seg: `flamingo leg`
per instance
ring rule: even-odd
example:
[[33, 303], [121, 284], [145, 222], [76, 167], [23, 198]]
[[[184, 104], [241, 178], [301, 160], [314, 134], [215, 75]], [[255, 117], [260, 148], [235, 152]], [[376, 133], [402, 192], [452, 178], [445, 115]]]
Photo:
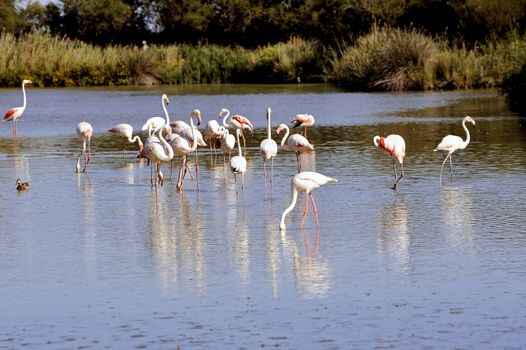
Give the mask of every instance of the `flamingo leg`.
[[396, 190], [397, 183], [404, 177], [403, 163], [401, 163], [401, 166], [402, 172], [400, 176], [395, 182], [392, 188], [394, 190]]
[[246, 140], [244, 136], [243, 132], [241, 132], [241, 135], [243, 139], [243, 143], [244, 155], [246, 158]]
[[315, 215], [316, 220], [317, 228], [319, 228], [318, 213], [318, 211], [313, 198], [312, 192], [310, 193], [309, 194], [310, 198], [313, 206], [313, 208]]
[[266, 168], [266, 158], [264, 158], [264, 174], [265, 184], [266, 182], [267, 175]]
[[16, 125], [16, 119], [14, 119], [13, 122], [13, 137], [16, 137], [17, 136]]
[[195, 168], [196, 175], [197, 187], [197, 191], [201, 190], [200, 189], [199, 184], [199, 170], [198, 159], [198, 155], [197, 148], [195, 152], [196, 164], [196, 170]]
[[298, 173], [301, 172], [301, 168], [300, 153], [298, 152], [296, 152], [297, 162], [297, 167]]
[[235, 173], [234, 174], [235, 183], [236, 193], [236, 198], [239, 199], [238, 196], [238, 190], [237, 181], [237, 177]]
[[452, 169], [453, 171], [452, 166], [452, 153], [449, 158], [450, 158], [450, 172], [451, 182], [453, 179], [453, 174]]
[[442, 182], [442, 174], [444, 165], [448, 158], [450, 157], [451, 153], [448, 153], [448, 154], [444, 160], [441, 167], [440, 176], [440, 182]]
[[176, 187], [178, 192], [180, 191], [183, 185], [183, 182], [184, 176], [186, 172], [186, 156], [184, 156], [182, 162], [180, 169], [179, 174], [178, 182]]
[[396, 168], [395, 159], [393, 156], [392, 160], [393, 162], [393, 167], [395, 181], [397, 179], [397, 175]]
[[271, 165], [270, 180], [271, 190], [272, 190], [273, 174], [273, 167], [274, 159], [272, 156], [271, 161]]
[[303, 218], [301, 224], [301, 228], [303, 228], [305, 219], [308, 213], [308, 196], [306, 193], [305, 201], [305, 205]]

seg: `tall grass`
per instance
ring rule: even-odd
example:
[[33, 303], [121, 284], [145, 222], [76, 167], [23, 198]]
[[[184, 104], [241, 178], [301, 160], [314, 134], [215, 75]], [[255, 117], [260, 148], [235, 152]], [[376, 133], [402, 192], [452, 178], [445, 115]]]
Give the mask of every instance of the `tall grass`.
[[85, 86], [147, 84], [161, 83], [165, 84], [238, 83], [286, 82], [302, 77], [307, 79], [322, 75], [323, 65], [320, 64], [319, 45], [315, 42], [292, 38], [289, 42], [250, 50], [237, 47], [232, 48], [213, 45], [187, 45], [151, 46], [149, 50], [143, 51], [136, 47], [110, 46], [103, 48], [94, 46], [75, 40], [37, 33], [32, 33], [16, 38], [8, 33], [1, 33], [0, 38], [0, 49], [3, 53], [0, 57], [0, 86], [18, 86], [21, 79], [30, 77], [37, 86]]

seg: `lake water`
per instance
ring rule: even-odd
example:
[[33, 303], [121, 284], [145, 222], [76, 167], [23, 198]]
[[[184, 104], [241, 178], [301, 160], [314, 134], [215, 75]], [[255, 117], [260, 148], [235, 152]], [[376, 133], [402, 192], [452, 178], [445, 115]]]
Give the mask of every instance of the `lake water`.
[[[415, 93], [344, 93], [327, 85], [157, 87], [149, 89], [27, 89], [28, 107], [18, 124], [18, 142], [11, 138], [11, 122], [0, 126], [0, 349], [100, 349], [104, 348], [191, 349], [249, 349], [260, 348], [317, 349], [410, 348], [517, 349], [526, 347], [526, 117], [510, 113], [504, 99], [495, 90]], [[136, 157], [132, 145], [123, 159], [121, 140], [106, 131], [124, 121], [139, 129], [149, 116], [163, 115], [160, 94], [168, 93], [170, 118], [187, 120], [193, 108], [200, 108], [206, 124], [223, 107], [250, 118], [257, 128], [248, 136], [248, 168], [243, 195], [237, 196], [234, 179], [219, 156], [215, 162], [206, 148], [199, 150], [200, 192], [194, 179], [187, 177], [182, 193], [176, 193], [176, 177], [169, 181], [169, 167], [163, 166], [166, 182], [156, 190], [150, 183], [150, 168]], [[321, 225], [318, 231], [311, 211], [302, 230], [303, 194], [287, 219], [287, 232], [279, 232], [280, 213], [290, 204], [290, 181], [296, 170], [296, 155], [280, 151], [276, 157], [273, 188], [264, 185], [262, 160], [257, 149], [265, 134], [265, 108], [272, 107], [272, 125], [289, 124], [294, 114], [307, 112], [316, 116], [316, 125], [307, 132], [316, 152], [302, 159], [305, 169], [312, 169], [339, 180], [314, 192]], [[465, 114], [475, 118], [470, 146], [453, 155], [453, 182], [446, 166], [442, 186], [438, 178], [445, 153], [432, 151], [445, 134], [465, 135], [460, 123]], [[393, 192], [392, 160], [387, 153], [373, 146], [373, 135], [401, 134], [406, 140], [405, 176]], [[75, 164], [82, 144], [75, 132], [76, 123], [85, 120], [93, 124], [92, 159], [87, 173], [75, 174]], [[1, 89], [0, 110], [23, 103], [20, 89]], [[18, 176], [32, 185], [28, 192], [16, 192], [15, 181]]]

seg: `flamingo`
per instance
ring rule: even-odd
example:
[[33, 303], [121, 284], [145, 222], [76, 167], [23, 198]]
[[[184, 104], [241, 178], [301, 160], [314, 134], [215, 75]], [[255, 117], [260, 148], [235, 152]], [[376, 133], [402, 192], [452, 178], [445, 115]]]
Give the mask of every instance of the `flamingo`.
[[319, 228], [318, 211], [313, 198], [312, 191], [328, 183], [334, 183], [338, 181], [335, 179], [316, 172], [307, 171], [305, 172], [301, 172], [294, 175], [291, 182], [292, 197], [292, 201], [289, 207], [285, 209], [282, 215], [280, 225], [280, 230], [286, 231], [285, 218], [291, 210], [295, 207], [297, 199], [298, 192], [306, 192], [304, 215], [301, 224], [302, 229], [308, 210], [308, 197], [310, 197], [315, 215], [316, 219], [317, 228]]
[[303, 126], [302, 136], [307, 137], [307, 127], [314, 125], [315, 121], [314, 117], [310, 114], [298, 114], [292, 119], [293, 128], [301, 126]]
[[267, 138], [263, 140], [260, 144], [260, 154], [262, 155], [264, 162], [264, 174], [265, 180], [267, 175], [266, 172], [266, 161], [270, 159], [271, 161], [271, 170], [270, 183], [272, 183], [273, 173], [273, 160], [277, 153], [277, 144], [271, 137], [271, 108], [268, 106], [266, 115], [267, 123]]
[[25, 85], [28, 84], [32, 84], [32, 80], [23, 80], [22, 82], [23, 100], [23, 106], [19, 107], [15, 107], [8, 110], [5, 115], [3, 119], [4, 123], [8, 121], [13, 121], [13, 137], [16, 137], [16, 120], [22, 116], [25, 110], [26, 106], [26, 98]]
[[242, 180], [242, 190], [244, 195], [244, 174], [247, 169], [247, 163], [246, 159], [242, 154], [240, 142], [240, 134], [242, 134], [241, 130], [239, 127], [236, 131], [236, 135], [238, 146], [238, 151], [239, 151], [238, 155], [231, 158], [230, 163], [230, 168], [234, 176], [236, 183], [236, 195], [237, 193], [237, 183], [236, 174], [241, 174]]
[[[129, 124], [123, 123], [121, 123], [110, 129], [109, 128], [109, 132], [115, 133], [124, 137], [125, 141], [127, 139], [128, 142], [133, 143], [138, 142], [138, 146], [139, 148], [138, 153], [140, 154], [141, 153], [144, 146], [143, 143], [138, 135], [137, 135], [132, 138], [133, 131], [133, 127]], [[124, 157], [125, 148], [125, 144], [123, 147], [123, 155]]]
[[162, 186], [164, 181], [164, 177], [160, 169], [161, 162], [169, 162], [173, 159], [174, 153], [172, 148], [162, 135], [163, 131], [170, 129], [168, 126], [163, 127], [159, 128], [158, 133], [158, 138], [160, 142], [148, 142], [144, 147], [142, 154], [151, 161], [156, 163], [156, 169], [158, 182]]
[[[79, 123], [78, 124], [76, 130], [77, 133], [80, 137], [83, 143], [83, 148], [82, 153], [83, 157], [84, 165], [82, 172], [87, 172], [87, 166], [91, 158], [90, 151], [90, 140], [93, 134], [93, 129], [90, 123], [84, 121]], [[88, 149], [88, 153], [86, 156], [86, 143]]]
[[225, 129], [224, 126], [219, 125], [219, 123], [215, 120], [211, 120], [207, 122], [207, 127], [205, 136], [209, 143], [211, 154], [212, 152], [212, 148], [215, 152], [217, 142], [222, 136]]
[[[393, 161], [393, 167], [395, 179], [395, 182], [392, 189], [396, 190], [397, 184], [404, 175], [403, 160], [405, 156], [405, 141], [401, 136], [394, 134], [384, 137], [376, 136], [373, 138], [373, 142], [376, 147], [380, 147], [387, 151], [392, 157]], [[397, 159], [401, 166], [402, 173], [401, 173], [400, 177], [397, 177], [396, 167], [395, 162], [395, 158]]]
[[243, 129], [247, 129], [253, 132], [254, 128], [250, 120], [243, 116], [239, 115], [234, 115], [230, 117], [228, 122], [225, 120], [230, 116], [230, 112], [227, 108], [222, 108], [219, 113], [219, 119], [223, 118], [223, 124], [225, 128], [231, 127], [236, 129], [240, 129], [241, 135], [243, 139], [243, 146], [245, 156], [246, 154], [246, 140], [243, 133]]
[[187, 157], [189, 153], [196, 151], [198, 143], [198, 139], [196, 136], [196, 129], [193, 122], [193, 118], [195, 115], [198, 119], [198, 122], [200, 122], [199, 117], [201, 116], [193, 113], [190, 116], [190, 124], [189, 128], [192, 134], [192, 144], [190, 147], [190, 140], [186, 138], [179, 135], [172, 139], [171, 146], [176, 155], [183, 157], [183, 161], [180, 170], [179, 177], [177, 185], [177, 190], [180, 191], [182, 187], [184, 177], [186, 173], [187, 165]]
[[290, 130], [288, 126], [284, 124], [280, 124], [275, 132], [278, 134], [285, 128], [285, 134], [281, 141], [281, 149], [285, 151], [289, 151], [296, 152], [298, 172], [302, 171], [299, 158], [299, 154], [314, 150], [314, 147], [306, 138], [298, 134], [294, 134], [289, 137]]
[[235, 136], [231, 134], [230, 134], [228, 129], [224, 128], [224, 130], [221, 139], [221, 148], [223, 152], [224, 156], [224, 163], [226, 163], [226, 161], [225, 156], [227, 152], [229, 155], [229, 162], [231, 158], [231, 153], [235, 146], [236, 140]]
[[444, 151], [448, 151], [448, 153], [442, 164], [441, 168], [440, 177], [440, 181], [442, 181], [442, 173], [444, 165], [448, 158], [450, 159], [450, 167], [451, 181], [452, 179], [452, 153], [459, 149], [461, 150], [465, 149], [468, 145], [470, 141], [470, 132], [466, 126], [466, 122], [471, 122], [474, 126], [476, 121], [469, 116], [467, 116], [462, 120], [462, 125], [466, 133], [466, 140], [464, 141], [461, 137], [453, 135], [448, 135], [443, 138], [434, 151], [440, 150]]
[[162, 94], [161, 99], [163, 109], [165, 114], [165, 118], [159, 117], [152, 117], [148, 119], [142, 127], [142, 131], [149, 130], [150, 125], [156, 133], [157, 132], [159, 128], [160, 128], [165, 125], [169, 125], [170, 123], [169, 117], [167, 109], [167, 106], [170, 102], [168, 97], [166, 94]]

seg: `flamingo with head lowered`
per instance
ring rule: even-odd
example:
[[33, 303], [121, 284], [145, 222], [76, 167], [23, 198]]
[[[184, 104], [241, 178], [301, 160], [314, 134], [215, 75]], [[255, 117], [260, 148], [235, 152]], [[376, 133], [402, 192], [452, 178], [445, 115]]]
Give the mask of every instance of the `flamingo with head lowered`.
[[[129, 124], [125, 123], [121, 123], [112, 128], [108, 130], [109, 132], [114, 133], [120, 135], [124, 137], [124, 143], [127, 139], [128, 142], [133, 143], [137, 142], [139, 149], [138, 151], [139, 155], [142, 151], [143, 147], [144, 146], [142, 141], [138, 135], [137, 135], [132, 138], [133, 132], [133, 127]], [[123, 147], [123, 158], [125, 154], [125, 144]]]
[[[401, 136], [394, 134], [385, 137], [376, 136], [373, 138], [373, 142], [376, 147], [380, 147], [387, 151], [393, 158], [393, 168], [394, 172], [395, 182], [392, 189], [396, 190], [397, 184], [404, 175], [403, 160], [405, 156], [405, 141]], [[401, 166], [401, 173], [400, 177], [397, 176], [395, 158], [397, 159]]]
[[314, 125], [315, 121], [314, 117], [310, 114], [298, 114], [293, 118], [292, 123], [294, 128], [302, 126], [303, 128], [302, 135], [307, 138], [307, 127]]
[[247, 169], [247, 163], [246, 159], [243, 155], [242, 152], [239, 138], [241, 133], [241, 129], [236, 129], [236, 135], [238, 146], [238, 151], [239, 151], [238, 155], [231, 158], [230, 163], [230, 168], [234, 176], [236, 183], [236, 195], [237, 193], [237, 181], [236, 174], [241, 174], [242, 182], [241, 184], [243, 193], [244, 196], [244, 174]]
[[[83, 147], [82, 154], [84, 163], [84, 167], [82, 172], [86, 172], [88, 164], [91, 158], [90, 149], [90, 140], [93, 134], [93, 129], [90, 123], [84, 121], [79, 123], [78, 124], [76, 130], [77, 133], [80, 137], [83, 143]], [[86, 155], [86, 144], [88, 151]]]
[[286, 231], [285, 218], [291, 210], [295, 207], [297, 200], [298, 192], [306, 192], [304, 213], [301, 225], [303, 229], [303, 225], [308, 212], [308, 197], [310, 197], [315, 215], [317, 227], [319, 229], [318, 211], [312, 195], [312, 191], [326, 184], [338, 182], [335, 179], [316, 172], [306, 171], [308, 172], [301, 172], [293, 176], [291, 181], [292, 201], [289, 207], [285, 209], [282, 215], [280, 225], [280, 230]]
[[274, 158], [277, 153], [277, 144], [271, 137], [271, 108], [268, 106], [266, 115], [267, 123], [267, 138], [262, 141], [260, 145], [260, 154], [262, 155], [264, 162], [264, 178], [266, 179], [267, 175], [266, 168], [266, 161], [271, 159], [271, 171], [270, 182], [272, 185], [273, 171], [273, 164]]
[[171, 139], [171, 146], [175, 154], [175, 155], [183, 157], [183, 159], [180, 170], [179, 175], [177, 186], [177, 190], [180, 191], [183, 185], [183, 181], [187, 170], [187, 166], [188, 154], [196, 151], [198, 143], [198, 139], [196, 135], [196, 130], [195, 126], [193, 122], [193, 118], [195, 115], [200, 124], [200, 114], [196, 114], [192, 112], [190, 116], [190, 124], [189, 128], [191, 133], [192, 144], [190, 146], [190, 139], [179, 135], [180, 134], [174, 134], [175, 137]]
[[223, 124], [225, 128], [231, 127], [240, 130], [240, 134], [243, 139], [243, 143], [244, 155], [246, 155], [246, 140], [243, 133], [243, 129], [247, 129], [251, 132], [253, 132], [254, 128], [252, 124], [249, 119], [243, 116], [239, 115], [232, 115], [227, 123], [226, 119], [230, 116], [230, 112], [227, 108], [222, 108], [219, 113], [219, 119], [223, 118]]
[[448, 151], [448, 153], [442, 164], [440, 174], [440, 181], [442, 181], [442, 173], [444, 165], [448, 158], [450, 159], [450, 167], [451, 181], [453, 176], [452, 171], [452, 153], [459, 149], [461, 150], [465, 149], [468, 145], [470, 141], [470, 132], [466, 126], [466, 122], [471, 122], [474, 126], [476, 121], [469, 116], [467, 116], [462, 120], [462, 125], [465, 131], [466, 135], [466, 140], [462, 140], [462, 138], [458, 136], [454, 135], [448, 135], [443, 138], [434, 151], [440, 150], [444, 151]]
[[26, 84], [30, 84], [33, 82], [30, 80], [23, 80], [22, 82], [23, 100], [23, 105], [20, 107], [15, 107], [8, 110], [5, 115], [3, 119], [3, 122], [13, 121], [13, 137], [16, 137], [16, 120], [22, 116], [26, 108], [26, 97], [25, 86]]

